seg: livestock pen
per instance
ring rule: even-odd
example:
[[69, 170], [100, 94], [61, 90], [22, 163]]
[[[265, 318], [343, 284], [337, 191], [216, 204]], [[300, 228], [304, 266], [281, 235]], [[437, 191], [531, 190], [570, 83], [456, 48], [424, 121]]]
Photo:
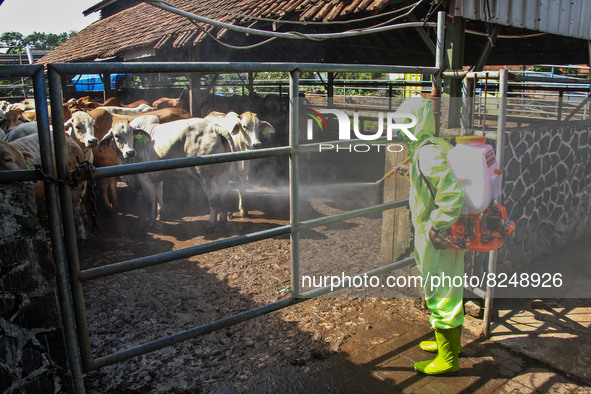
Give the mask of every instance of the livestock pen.
[[[58, 272], [63, 318], [68, 340], [70, 361], [78, 389], [83, 390], [83, 372], [97, 369], [245, 321], [337, 290], [342, 286], [324, 286], [308, 291], [301, 290], [300, 253], [300, 235], [311, 229], [347, 220], [407, 206], [408, 199], [381, 203], [309, 219], [302, 220], [300, 157], [311, 153], [319, 154], [320, 143], [301, 143], [299, 73], [304, 71], [413, 73], [436, 74], [439, 69], [434, 67], [413, 67], [323, 64], [231, 63], [112, 63], [108, 64], [49, 64], [48, 69], [49, 90], [51, 102], [63, 102], [62, 79], [65, 75], [92, 73], [144, 73], [167, 72], [192, 73], [206, 72], [269, 71], [290, 73], [289, 106], [289, 145], [251, 151], [129, 164], [95, 169], [94, 178], [130, 175], [145, 172], [272, 157], [289, 157], [289, 225], [283, 225], [162, 253], [81, 269], [80, 254], [74, 223], [68, 185], [59, 181], [60, 209], [55, 194], [55, 185], [47, 184], [52, 245]], [[290, 296], [269, 304], [245, 311], [132, 347], [96, 357], [92, 354], [90, 336], [86, 315], [86, 303], [81, 284], [94, 280], [222, 250], [289, 234], [290, 282], [287, 291]], [[42, 68], [35, 66], [21, 68], [0, 68], [0, 74], [10, 76], [35, 74], [35, 94], [40, 125], [39, 135], [45, 155], [43, 170], [44, 174], [54, 174], [49, 146], [49, 129], [48, 112], [44, 110], [45, 92]], [[63, 114], [58, 106], [52, 106], [53, 120], [57, 179], [68, 179], [63, 148]], [[414, 258], [404, 258], [356, 275], [371, 277], [414, 264]], [[370, 146], [394, 142], [381, 138], [371, 141], [357, 139], [330, 141], [332, 147], [326, 151], [336, 151], [341, 147]], [[39, 173], [32, 170], [0, 174], [1, 181], [41, 179]], [[478, 293], [490, 299], [492, 289], [482, 289]], [[506, 83], [506, 74], [499, 73], [501, 84]], [[504, 114], [502, 94], [498, 114]], [[494, 254], [490, 267], [494, 271]], [[504, 126], [504, 121], [499, 119], [499, 127]], [[123, 252], [114, 256], [126, 256]], [[504, 132], [499, 128], [499, 137]]]
[[[302, 190], [311, 187], [303, 179], [301, 170], [310, 155], [324, 156], [344, 147], [367, 146], [396, 142], [382, 139], [372, 141], [362, 140], [324, 141], [320, 143], [302, 143], [299, 73], [305, 71], [379, 71], [383, 72], [436, 73], [436, 68], [381, 66], [299, 64], [251, 64], [184, 63], [176, 64], [128, 63], [123, 64], [53, 64], [49, 66], [49, 87], [51, 102], [63, 102], [61, 78], [65, 75], [94, 72], [104, 73], [111, 72], [149, 73], [156, 72], [209, 72], [264, 71], [289, 72], [291, 77], [289, 100], [289, 145], [265, 148], [261, 150], [131, 164], [96, 169], [94, 177], [122, 176], [144, 172], [236, 161], [269, 158], [289, 158], [289, 224], [279, 225], [272, 221], [258, 227], [245, 227], [242, 222], [237, 222], [246, 233], [230, 237], [219, 230], [206, 231], [194, 226], [207, 242], [191, 245], [191, 239], [176, 244], [173, 250], [162, 253], [142, 242], [141, 258], [135, 255], [139, 249], [115, 251], [97, 263], [81, 268], [80, 256], [86, 251], [79, 249], [74, 227], [68, 186], [59, 181], [60, 205], [59, 209], [52, 178], [47, 178], [50, 229], [54, 258], [58, 269], [63, 318], [68, 340], [72, 368], [79, 388], [83, 388], [82, 372], [97, 369], [241, 322], [326, 294], [341, 286], [325, 286], [302, 292], [301, 237], [308, 238], [310, 229], [328, 228], [344, 221], [388, 212], [409, 205], [406, 199], [359, 207], [359, 202], [344, 208], [328, 204], [325, 210], [316, 209], [320, 217], [305, 218]], [[147, 278], [152, 272], [149, 268], [176, 261], [219, 252], [227, 248], [254, 253], [256, 249], [243, 249], [252, 243], [289, 235], [290, 282], [286, 283], [279, 279], [279, 300], [228, 316], [221, 315], [218, 320], [170, 334], [168, 329], [164, 338], [152, 339], [129, 349], [122, 349], [123, 344], [116, 345], [113, 353], [95, 357], [92, 352], [91, 338], [98, 329], [89, 330], [86, 321], [87, 302], [82, 291], [82, 284], [87, 284], [131, 271], [141, 272], [139, 278]], [[495, 123], [483, 121], [487, 136], [496, 140], [498, 161], [503, 164], [505, 153], [503, 140], [507, 102], [504, 98], [509, 85], [509, 74], [505, 71], [496, 73], [445, 73], [444, 77], [496, 80], [500, 81], [494, 108], [484, 106], [497, 118]], [[36, 66], [0, 68], [2, 76], [34, 76], [37, 103], [45, 103], [43, 70]], [[406, 258], [357, 274], [369, 277], [412, 265], [413, 258]], [[49, 144], [48, 114], [44, 105], [37, 105], [37, 116], [40, 121], [40, 144]], [[27, 170], [0, 174], [1, 181], [30, 180], [42, 179], [39, 172]], [[470, 288], [472, 292], [488, 301], [485, 330], [490, 322], [490, 304], [492, 289]], [[68, 179], [67, 169], [62, 168], [63, 152], [58, 148], [55, 153], [57, 166], [57, 179]], [[41, 150], [45, 153], [43, 173], [54, 175], [51, 150], [46, 147]], [[54, 131], [63, 127], [63, 115], [57, 109], [53, 114]], [[495, 272], [495, 254], [491, 253], [488, 272]], [[355, 223], [369, 233], [375, 235], [375, 228]], [[57, 147], [62, 144], [59, 131], [53, 135]], [[340, 188], [340, 192], [355, 193], [360, 189]], [[110, 290], [102, 284], [98, 287], [105, 295]], [[321, 143], [333, 145], [319, 152]], [[68, 308], [70, 296], [73, 300], [74, 309]], [[118, 246], [129, 247], [130, 243], [117, 242]], [[325, 245], [329, 242], [314, 241], [312, 236], [312, 243]], [[83, 367], [76, 362], [79, 351]], [[132, 243], [138, 241], [132, 234], [128, 234]], [[355, 253], [366, 256], [365, 251], [357, 249]], [[272, 269], [273, 275], [281, 275], [279, 270]], [[96, 294], [92, 300], [93, 304], [99, 302]], [[475, 131], [483, 133], [480, 123]], [[344, 222], [341, 230], [352, 224]], [[129, 256], [128, 260], [120, 261], [122, 256]], [[164, 241], [164, 234], [155, 237]], [[146, 251], [158, 254], [145, 256]], [[126, 304], [124, 299], [118, 299], [118, 303]], [[141, 231], [159, 232], [148, 228]], [[93, 250], [100, 252], [100, 245]], [[285, 257], [285, 251], [277, 251]], [[65, 235], [62, 239], [62, 225]]]

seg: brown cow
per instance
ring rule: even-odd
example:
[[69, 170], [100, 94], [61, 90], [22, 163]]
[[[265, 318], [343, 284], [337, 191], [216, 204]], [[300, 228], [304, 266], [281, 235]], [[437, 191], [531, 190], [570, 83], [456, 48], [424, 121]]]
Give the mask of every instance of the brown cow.
[[28, 122], [31, 122], [36, 121], [36, 111], [34, 110], [26, 110], [28, 111], [24, 111], [22, 115]]
[[[114, 212], [118, 204], [116, 186], [117, 181], [115, 177], [101, 178], [99, 181], [100, 190], [103, 201], [106, 207], [110, 212]], [[94, 135], [100, 140], [108, 133], [111, 128], [113, 121], [113, 117], [108, 111], [98, 108], [89, 112], [89, 115], [95, 120], [94, 125]], [[119, 164], [117, 156], [111, 145], [108, 149], [101, 151], [93, 147], [93, 161], [96, 167], [105, 167]]]
[[9, 131], [20, 124], [29, 122], [23, 115], [23, 111], [19, 109], [11, 109], [4, 114], [4, 118], [0, 126], [5, 133]]
[[10, 170], [29, 169], [26, 160], [35, 158], [29, 153], [20, 151], [9, 143], [4, 141], [0, 141], [0, 171], [6, 170]]
[[109, 97], [101, 104], [98, 106], [122, 106], [122, 105], [116, 97]]
[[152, 107], [156, 109], [171, 108], [180, 108], [182, 107], [180, 99], [176, 99], [172, 98], [163, 97], [161, 98], [156, 100], [152, 103]]
[[149, 115], [156, 115], [159, 119], [160, 123], [166, 123], [178, 120], [191, 118], [190, 114], [186, 111], [180, 108], [166, 108], [142, 113], [133, 115], [114, 115], [114, 122], [120, 121], [131, 120], [140, 116]]
[[123, 104], [115, 97], [110, 97], [102, 104], [100, 105], [101, 107], [106, 106], [115, 106], [120, 107], [133, 108], [138, 106], [142, 104], [149, 105], [149, 103], [145, 100], [138, 100], [133, 102], [129, 104]]
[[81, 109], [88, 111], [99, 107], [110, 106], [118, 107], [135, 108], [141, 104], [150, 105], [146, 100], [138, 100], [132, 103], [128, 104], [123, 104], [115, 97], [111, 97], [107, 99], [102, 103], [97, 102], [88, 96], [84, 96], [76, 100], [76, 102]]
[[78, 99], [77, 100], [73, 99], [69, 101], [70, 105], [71, 107], [74, 103], [75, 104], [82, 110], [91, 110], [103, 105], [98, 102], [94, 100], [89, 96], [85, 96]]

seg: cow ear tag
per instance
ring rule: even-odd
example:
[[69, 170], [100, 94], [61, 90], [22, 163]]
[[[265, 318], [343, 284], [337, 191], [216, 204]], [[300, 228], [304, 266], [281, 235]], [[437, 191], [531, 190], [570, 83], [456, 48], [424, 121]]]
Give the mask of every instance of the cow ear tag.
[[29, 169], [35, 169], [35, 167], [30, 163], [29, 158], [25, 158], [26, 165], [27, 165]]
[[145, 145], [147, 144], [147, 140], [145, 138], [143, 134], [137, 134], [136, 137], [140, 145]]
[[271, 132], [270, 134], [270, 129], [268, 127], [264, 127], [263, 132], [262, 130], [262, 135], [266, 138], [270, 138]]

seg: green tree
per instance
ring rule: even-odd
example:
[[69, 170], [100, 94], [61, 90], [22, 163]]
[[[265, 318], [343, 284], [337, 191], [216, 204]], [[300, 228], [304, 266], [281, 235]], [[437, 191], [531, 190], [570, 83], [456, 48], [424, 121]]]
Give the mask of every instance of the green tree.
[[25, 37], [23, 41], [23, 45], [30, 45], [34, 49], [46, 49], [48, 50], [53, 49], [61, 44], [74, 35], [77, 32], [71, 31], [70, 32], [57, 34], [51, 33], [43, 33], [35, 32]]
[[[0, 35], [0, 45], [5, 46], [23, 46], [30, 45], [32, 49], [42, 49], [49, 50], [53, 49], [73, 36], [77, 32], [73, 31], [58, 34], [50, 33], [45, 33], [35, 32], [26, 36], [17, 32], [5, 32]], [[18, 49], [12, 49], [7, 52], [10, 53], [18, 53]]]
[[[15, 32], [5, 32], [0, 35], [0, 45], [3, 46], [10, 46], [10, 47], [23, 45], [22, 44], [22, 40], [23, 42], [24, 37], [21, 33]], [[14, 49], [10, 48], [7, 52], [8, 53], [17, 53]]]

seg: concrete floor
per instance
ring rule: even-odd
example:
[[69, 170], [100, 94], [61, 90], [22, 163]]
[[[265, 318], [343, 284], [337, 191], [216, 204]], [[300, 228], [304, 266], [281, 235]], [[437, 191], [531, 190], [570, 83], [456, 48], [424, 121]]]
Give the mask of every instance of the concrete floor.
[[[562, 298], [558, 299], [496, 299], [491, 339], [481, 338], [482, 320], [467, 316], [462, 339], [464, 352], [460, 360], [461, 371], [458, 377], [437, 377], [421, 375], [413, 371], [412, 364], [417, 361], [425, 360], [433, 356], [418, 348], [419, 341], [433, 338], [432, 331], [426, 326], [407, 323], [396, 326], [375, 322], [370, 332], [357, 334], [347, 340], [340, 349], [342, 356], [330, 363], [324, 371], [313, 376], [305, 384], [306, 392], [365, 393], [397, 392], [414, 393], [465, 393], [591, 393], [591, 299]], [[565, 257], [565, 250], [546, 257], [539, 264], [554, 264], [567, 258], [587, 258], [591, 253], [591, 242], [571, 249]], [[358, 346], [360, 342], [371, 345]]]

